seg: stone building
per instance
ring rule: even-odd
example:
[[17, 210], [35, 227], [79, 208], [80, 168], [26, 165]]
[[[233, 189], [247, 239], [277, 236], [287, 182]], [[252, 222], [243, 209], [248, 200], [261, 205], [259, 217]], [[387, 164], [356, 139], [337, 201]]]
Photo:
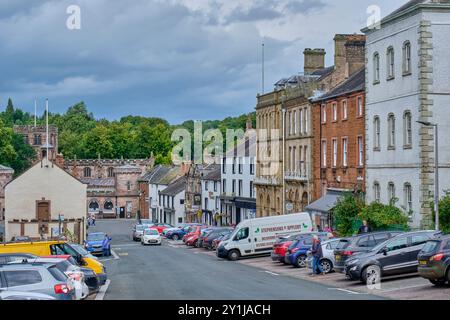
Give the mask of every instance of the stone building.
[[366, 150], [367, 154], [366, 173], [366, 190], [368, 202], [377, 201], [388, 203], [392, 200], [409, 215], [411, 227], [432, 228], [432, 210], [431, 205], [434, 196], [435, 172], [434, 166], [435, 134], [433, 126], [418, 123], [417, 121], [439, 125], [439, 172], [440, 196], [444, 195], [444, 191], [450, 189], [450, 146], [448, 139], [450, 132], [448, 107], [450, 103], [449, 71], [450, 65], [448, 54], [450, 47], [450, 2], [446, 0], [414, 0], [407, 3], [383, 19], [379, 28], [368, 27], [362, 30], [367, 35], [366, 58]]
[[349, 35], [339, 34], [334, 37], [335, 45], [335, 65], [330, 67], [325, 67], [325, 49], [304, 49], [304, 70], [303, 75], [295, 75], [289, 78], [278, 81], [273, 92], [258, 96], [256, 110], [258, 135], [257, 144], [258, 156], [255, 183], [258, 195], [256, 216], [265, 216], [304, 211], [305, 207], [312, 201], [313, 183], [312, 161], [313, 143], [312, 120], [311, 112], [312, 105], [309, 99], [318, 92], [327, 92], [344, 81], [364, 65], [364, 35]]
[[[141, 210], [142, 200], [146, 196], [140, 191], [138, 179], [144, 175], [154, 167], [154, 160], [153, 155], [146, 159], [64, 159], [63, 155], [58, 152], [58, 128], [54, 126], [49, 126], [50, 145], [48, 145], [49, 155], [49, 159], [52, 160], [59, 166], [75, 177], [88, 185], [87, 190], [87, 201], [86, 205], [90, 214], [95, 214], [100, 217], [111, 218], [122, 217], [120, 218], [133, 217]], [[14, 131], [24, 137], [25, 141], [29, 143], [36, 151], [39, 160], [45, 158], [45, 153], [47, 149], [46, 128], [41, 126], [36, 127], [32, 126], [14, 126]]]
[[316, 217], [315, 224], [324, 227], [332, 225], [331, 211], [340, 193], [348, 192], [361, 194], [365, 193], [365, 113], [364, 109], [365, 85], [365, 68], [361, 68], [345, 82], [323, 95], [312, 99], [313, 105], [312, 117], [314, 142], [313, 161], [314, 192], [312, 197], [317, 200], [305, 208]]
[[5, 196], [4, 189], [7, 184], [11, 181], [13, 177], [14, 171], [13, 169], [2, 165], [0, 165], [0, 220], [1, 222], [4, 218], [5, 208]]
[[52, 162], [43, 159], [5, 186], [5, 239], [9, 240], [15, 236], [28, 236], [36, 240], [53, 238], [67, 230], [76, 238], [72, 241], [83, 243], [86, 229], [86, 217], [87, 185], [82, 182]]

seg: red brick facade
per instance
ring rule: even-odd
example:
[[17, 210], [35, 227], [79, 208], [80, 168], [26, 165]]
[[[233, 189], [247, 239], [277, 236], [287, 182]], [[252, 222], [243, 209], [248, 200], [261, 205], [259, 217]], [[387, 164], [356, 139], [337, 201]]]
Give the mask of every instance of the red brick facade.
[[[317, 101], [313, 106], [313, 122], [314, 140], [313, 161], [314, 183], [314, 199], [318, 199], [326, 193], [327, 188], [331, 188], [346, 189], [356, 191], [364, 191], [365, 173], [364, 167], [365, 151], [365, 95], [364, 91], [360, 90], [321, 101]], [[336, 105], [336, 110], [337, 120], [334, 119], [333, 105]], [[324, 148], [326, 144], [326, 159], [324, 159]], [[347, 103], [347, 111], [345, 112], [345, 103]], [[347, 151], [345, 156], [345, 145], [347, 145]], [[357, 106], [360, 102], [361, 106]]]

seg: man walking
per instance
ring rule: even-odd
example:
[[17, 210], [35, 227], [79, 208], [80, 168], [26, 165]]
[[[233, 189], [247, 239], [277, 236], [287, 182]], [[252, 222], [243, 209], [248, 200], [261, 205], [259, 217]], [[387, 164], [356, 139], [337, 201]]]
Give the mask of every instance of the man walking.
[[313, 258], [312, 275], [319, 274], [324, 274], [323, 271], [320, 261], [323, 256], [322, 247], [321, 241], [317, 235], [313, 235], [313, 243], [311, 252], [313, 256]]
[[358, 233], [359, 234], [369, 233], [373, 231], [372, 230], [370, 226], [369, 226], [367, 221], [365, 219], [363, 222], [363, 225], [359, 228]]
[[91, 217], [92, 225], [95, 226], [95, 221], [96, 217], [95, 219], [95, 214], [92, 214]]

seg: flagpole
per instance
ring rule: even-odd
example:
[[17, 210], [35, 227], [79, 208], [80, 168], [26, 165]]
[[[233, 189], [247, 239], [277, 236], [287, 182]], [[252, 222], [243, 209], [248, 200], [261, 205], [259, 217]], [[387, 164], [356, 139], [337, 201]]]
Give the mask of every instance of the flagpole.
[[48, 155], [49, 149], [49, 135], [48, 118], [48, 99], [46, 99], [46, 152], [47, 164], [49, 160], [49, 153]]
[[34, 121], [34, 127], [38, 126], [37, 125], [37, 99], [35, 99], [35, 106]]

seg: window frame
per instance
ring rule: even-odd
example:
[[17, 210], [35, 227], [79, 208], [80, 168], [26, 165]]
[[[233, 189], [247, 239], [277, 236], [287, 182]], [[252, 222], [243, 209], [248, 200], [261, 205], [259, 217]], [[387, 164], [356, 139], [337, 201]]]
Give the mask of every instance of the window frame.
[[394, 47], [392, 46], [387, 47], [386, 56], [387, 70], [386, 68], [387, 81], [389, 81], [395, 79], [395, 54]]
[[375, 85], [380, 83], [380, 56], [378, 52], [375, 52], [373, 56], [373, 70], [374, 74], [373, 79], [373, 84]]
[[396, 121], [395, 116], [393, 113], [389, 113], [388, 116], [388, 150], [395, 150], [396, 146]]
[[412, 116], [411, 111], [407, 110], [406, 110], [403, 115], [403, 145], [404, 149], [411, 149], [412, 147]]
[[412, 72], [411, 65], [412, 67], [411, 60], [411, 42], [408, 40], [403, 43], [403, 76], [408, 76], [412, 74]]

